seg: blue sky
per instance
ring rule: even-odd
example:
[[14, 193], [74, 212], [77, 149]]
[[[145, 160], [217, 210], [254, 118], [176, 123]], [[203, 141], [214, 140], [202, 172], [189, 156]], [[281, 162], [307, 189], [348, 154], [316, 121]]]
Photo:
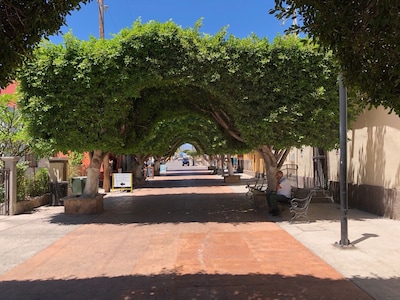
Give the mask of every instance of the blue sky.
[[[274, 5], [274, 0], [155, 0], [103, 0], [107, 7], [104, 20], [105, 38], [110, 38], [124, 28], [132, 26], [133, 22], [139, 18], [145, 23], [151, 20], [156, 20], [160, 22], [164, 22], [170, 19], [182, 27], [193, 27], [196, 21], [203, 17], [203, 25], [200, 31], [213, 35], [223, 27], [228, 26], [228, 34], [232, 34], [240, 38], [246, 37], [254, 33], [260, 37], [267, 37], [271, 43], [277, 34], [283, 35], [286, 28], [291, 24], [290, 20], [284, 24], [268, 12]], [[72, 29], [73, 34], [80, 39], [87, 40], [91, 35], [99, 38], [99, 21], [98, 4], [96, 0], [92, 0], [90, 4], [83, 5], [81, 10], [72, 12], [67, 18], [67, 26], [60, 29], [65, 33]], [[49, 37], [52, 42], [57, 43], [62, 42], [62, 35]]]

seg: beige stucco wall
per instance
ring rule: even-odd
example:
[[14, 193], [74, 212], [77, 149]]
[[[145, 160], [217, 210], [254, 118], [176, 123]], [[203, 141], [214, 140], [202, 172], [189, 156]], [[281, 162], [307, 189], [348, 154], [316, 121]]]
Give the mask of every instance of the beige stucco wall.
[[[367, 110], [359, 116], [355, 122], [351, 124], [351, 128], [348, 132], [347, 157], [348, 179], [348, 183], [359, 185], [369, 185], [380, 186], [386, 188], [400, 188], [400, 117], [394, 113], [389, 114], [389, 110], [380, 107], [376, 109]], [[301, 178], [313, 178], [313, 147], [304, 147], [301, 149], [292, 149], [287, 159], [287, 163], [293, 163], [298, 165], [298, 173]], [[328, 153], [328, 181], [339, 181], [340, 159], [340, 150], [333, 150]]]
[[308, 178], [313, 178], [313, 147], [304, 147], [300, 149], [292, 148], [290, 153], [287, 158], [286, 163], [292, 164], [296, 164], [298, 167], [299, 187], [305, 187], [310, 185], [307, 184]]
[[[400, 117], [394, 113], [389, 114], [389, 110], [380, 107], [376, 109], [367, 110], [361, 115], [357, 119], [351, 126], [352, 129], [348, 131], [348, 178], [348, 182], [354, 184], [359, 185], [364, 184], [377, 186], [381, 186], [385, 188], [400, 188]], [[339, 161], [340, 155], [333, 151], [329, 153], [329, 174], [330, 180], [339, 181]]]

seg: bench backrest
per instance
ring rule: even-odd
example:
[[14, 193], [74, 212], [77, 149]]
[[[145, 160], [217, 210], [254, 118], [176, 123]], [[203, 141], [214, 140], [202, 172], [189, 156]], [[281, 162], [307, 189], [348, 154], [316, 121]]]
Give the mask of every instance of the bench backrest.
[[292, 198], [304, 198], [306, 197], [310, 194], [311, 190], [310, 189], [300, 188], [293, 188], [292, 186]]

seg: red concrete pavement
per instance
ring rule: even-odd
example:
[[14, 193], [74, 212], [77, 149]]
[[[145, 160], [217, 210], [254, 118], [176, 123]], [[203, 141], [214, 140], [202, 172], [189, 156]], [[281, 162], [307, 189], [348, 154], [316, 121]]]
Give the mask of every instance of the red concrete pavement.
[[267, 212], [255, 210], [246, 196], [223, 184], [221, 176], [211, 175], [201, 167], [186, 167], [186, 173], [170, 171], [168, 176], [156, 177], [143, 188], [135, 189], [133, 193], [109, 193], [105, 199], [105, 212], [57, 241], [28, 260], [0, 276], [0, 299], [306, 299], [373, 299], [311, 252], [269, 219]]

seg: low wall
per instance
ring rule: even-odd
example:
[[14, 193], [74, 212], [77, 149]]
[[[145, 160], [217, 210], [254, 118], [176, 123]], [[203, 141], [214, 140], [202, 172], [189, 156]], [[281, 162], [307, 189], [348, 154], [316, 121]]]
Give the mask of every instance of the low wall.
[[[392, 189], [386, 189], [380, 186], [364, 185], [358, 185], [348, 184], [348, 204], [349, 208], [359, 209], [374, 214], [393, 219], [400, 219], [400, 190], [394, 188]], [[330, 188], [333, 193], [333, 198], [336, 203], [340, 203], [340, 182], [330, 182]]]
[[226, 175], [228, 176], [224, 176], [224, 182], [227, 183], [240, 183], [240, 177], [242, 176], [238, 175]]
[[20, 214], [26, 212], [31, 211], [35, 208], [45, 205], [49, 204], [51, 200], [51, 195], [50, 193], [42, 196], [35, 197], [29, 200], [17, 201], [15, 214]]
[[67, 214], [98, 214], [103, 212], [103, 198], [105, 194], [98, 194], [92, 197], [88, 196], [71, 196], [65, 197], [61, 199], [64, 204], [64, 212]]

